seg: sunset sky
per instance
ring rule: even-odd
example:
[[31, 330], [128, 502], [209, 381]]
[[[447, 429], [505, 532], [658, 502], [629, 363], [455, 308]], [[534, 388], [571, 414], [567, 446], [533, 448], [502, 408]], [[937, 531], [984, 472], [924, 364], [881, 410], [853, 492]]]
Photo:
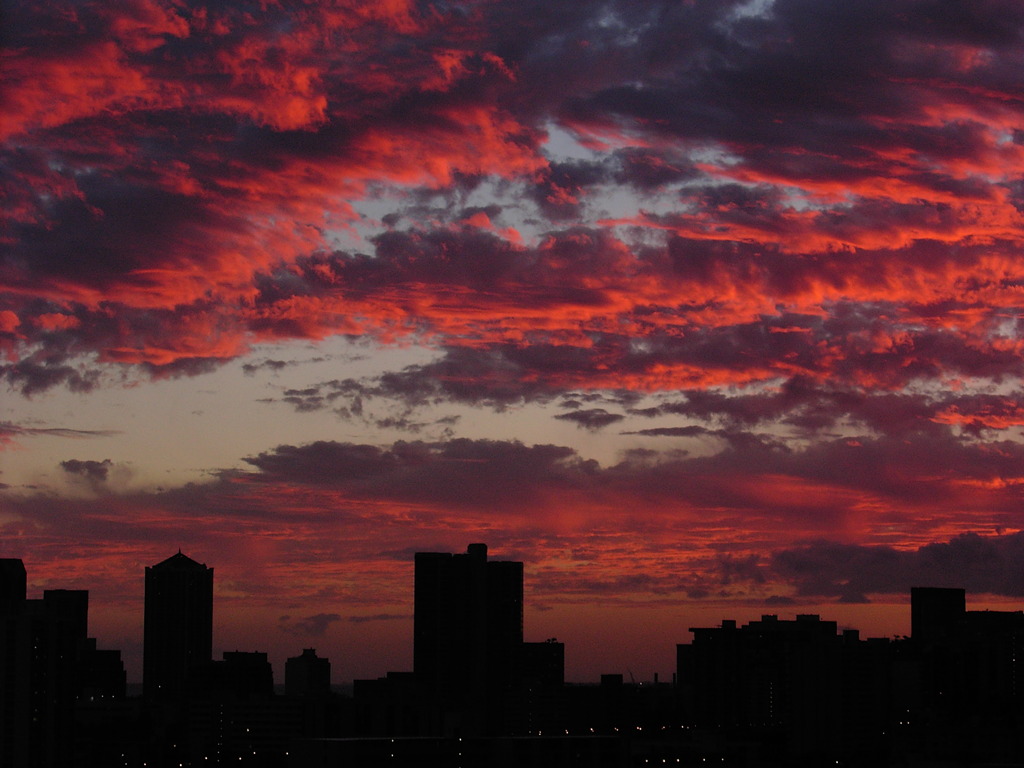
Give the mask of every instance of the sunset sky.
[[12, 0], [5, 4], [0, 57], [0, 209], [0, 557], [23, 557], [33, 598], [52, 587], [90, 589], [90, 632], [124, 654], [131, 680], [141, 676], [143, 570], [180, 550], [215, 569], [215, 650], [268, 650], [280, 677], [284, 658], [312, 646], [332, 660], [336, 682], [412, 668], [412, 553], [487, 542], [492, 557], [526, 562], [526, 639], [565, 641], [568, 680], [595, 680], [602, 671], [669, 676], [689, 626], [811, 612], [878, 636], [909, 632], [910, 586], [966, 586], [969, 606], [1024, 607], [1024, 4], [1011, 0], [572, 0], [423, 1]]

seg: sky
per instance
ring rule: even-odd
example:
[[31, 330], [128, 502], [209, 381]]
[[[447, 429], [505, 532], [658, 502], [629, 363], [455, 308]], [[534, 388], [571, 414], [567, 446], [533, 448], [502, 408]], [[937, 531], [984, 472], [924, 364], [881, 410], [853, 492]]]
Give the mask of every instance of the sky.
[[970, 607], [1020, 608], [1024, 594], [1024, 321], [1024, 5], [1010, 0], [612, 0], [540, 1], [296, 0], [9, 0], [0, 37], [0, 556], [24, 559], [32, 598], [49, 588], [90, 589], [90, 629], [102, 646], [122, 649], [131, 680], [141, 675], [143, 570], [180, 550], [215, 569], [215, 650], [267, 650], [280, 677], [284, 659], [312, 646], [331, 659], [336, 683], [412, 668], [412, 554], [488, 543], [492, 557], [526, 563], [525, 638], [564, 640], [568, 680], [595, 681], [603, 671], [667, 679], [689, 627], [810, 612], [878, 637], [908, 633], [911, 586], [964, 586]]

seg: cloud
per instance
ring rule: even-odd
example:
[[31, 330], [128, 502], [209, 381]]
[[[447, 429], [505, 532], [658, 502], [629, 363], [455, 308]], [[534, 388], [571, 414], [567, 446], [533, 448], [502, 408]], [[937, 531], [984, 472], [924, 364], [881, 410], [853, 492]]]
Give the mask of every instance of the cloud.
[[709, 430], [700, 426], [685, 426], [681, 427], [661, 427], [644, 429], [628, 432], [623, 433], [650, 436], [692, 437], [707, 434]]
[[16, 388], [25, 396], [30, 396], [60, 385], [66, 386], [73, 392], [90, 392], [98, 386], [100, 375], [97, 370], [82, 372], [68, 365], [43, 363], [38, 363], [31, 360], [23, 360], [13, 364], [0, 365], [0, 377]]
[[341, 615], [334, 613], [319, 613], [301, 618], [293, 618], [288, 615], [281, 616], [278, 621], [278, 628], [295, 636], [309, 636], [322, 637], [332, 624], [342, 620]]
[[576, 410], [556, 415], [556, 419], [575, 422], [578, 426], [589, 430], [595, 431], [624, 419], [623, 415], [609, 412], [602, 408]]
[[242, 367], [244, 372], [248, 375], [253, 375], [261, 369], [266, 369], [276, 373], [296, 363], [287, 361], [268, 359], [260, 361], [252, 363], [245, 363]]
[[79, 475], [87, 480], [91, 483], [100, 484], [104, 483], [107, 479], [112, 463], [108, 458], [102, 461], [88, 460], [63, 460], [60, 464], [61, 468], [66, 472], [70, 474]]
[[[109, 376], [196, 376], [248, 354], [255, 342], [365, 335], [383, 342], [431, 338], [449, 357], [434, 370], [396, 372], [395, 388], [424, 378], [422, 397], [498, 402], [600, 388], [666, 391], [795, 379], [889, 391], [960, 376], [997, 381], [1021, 375], [1019, 342], [1008, 326], [1019, 303], [1019, 140], [1013, 64], [1024, 18], [1006, 2], [951, 9], [935, 3], [849, 4], [784, 0], [763, 13], [738, 13], [733, 2], [704, 7], [582, 2], [558, 11], [535, 3], [495, 3], [472, 14], [394, 2], [378, 13], [349, 2], [252, 10], [245, 1], [211, 8], [146, 0], [126, 7], [80, 9], [23, 0], [12, 9], [2, 180], [11, 216], [5, 239], [1, 377], [26, 396], [60, 386], [87, 393]], [[353, 207], [370, 199], [399, 201], [376, 222]], [[363, 242], [351, 251], [337, 249], [338, 231]], [[559, 156], [559, 143], [571, 139], [587, 151]], [[296, 408], [325, 407], [296, 395]], [[443, 379], [444, 364], [463, 376]]]
[[577, 487], [588, 476], [594, 464], [580, 459], [571, 448], [548, 445], [526, 446], [515, 441], [470, 440], [461, 438], [437, 443], [398, 441], [388, 448], [323, 441], [301, 446], [284, 445], [244, 460], [258, 470], [258, 474], [236, 476], [237, 481], [250, 483], [301, 484], [336, 490], [353, 499], [390, 501], [458, 510], [492, 508], [508, 513], [534, 501], [541, 502], [549, 492]]
[[[771, 598], [860, 600], [931, 582], [1013, 596], [1020, 594], [1014, 575], [1020, 536], [1014, 527], [1024, 506], [1021, 447], [1013, 442], [974, 442], [948, 434], [784, 445], [765, 437], [728, 437], [725, 430], [699, 452], [632, 450], [606, 465], [583, 459], [572, 447], [489, 440], [398, 441], [381, 446], [325, 441], [278, 447], [244, 459], [250, 470], [222, 470], [207, 481], [163, 491], [113, 491], [99, 484], [88, 497], [65, 497], [48, 489], [5, 489], [1, 529], [13, 555], [25, 557], [39, 578], [81, 579], [102, 601], [133, 593], [138, 566], [182, 547], [200, 560], [217, 564], [223, 601], [263, 606], [285, 616], [281, 632], [311, 634], [352, 616], [406, 615], [413, 551], [459, 551], [467, 541], [486, 541], [501, 557], [529, 562], [531, 589], [544, 604], [567, 605], [601, 598], [609, 604], [666, 603], [681, 599], [761, 602]], [[328, 613], [294, 616], [295, 604], [335, 605]], [[81, 472], [104, 469], [100, 466], [69, 464]], [[1012, 531], [1001, 536], [981, 536], [977, 531]]]
[[1020, 598], [1024, 595], [1024, 577], [1019, 566], [1024, 550], [1024, 533], [1000, 535], [961, 534], [945, 542], [935, 542], [907, 550], [883, 546], [869, 546], [822, 541], [773, 553], [770, 566], [773, 572], [791, 583], [800, 596], [835, 596], [845, 600], [864, 601], [869, 594], [908, 594], [911, 587], [927, 586], [965, 588], [968, 592]]
[[116, 430], [86, 430], [56, 427], [34, 427], [16, 424], [9, 422], [0, 422], [0, 447], [11, 445], [20, 437], [43, 436], [51, 436], [75, 439], [86, 439], [115, 436], [121, 433]]
[[352, 623], [358, 624], [383, 621], [404, 620], [411, 619], [412, 615], [390, 614], [382, 613], [371, 615], [358, 615], [348, 617], [348, 621]]

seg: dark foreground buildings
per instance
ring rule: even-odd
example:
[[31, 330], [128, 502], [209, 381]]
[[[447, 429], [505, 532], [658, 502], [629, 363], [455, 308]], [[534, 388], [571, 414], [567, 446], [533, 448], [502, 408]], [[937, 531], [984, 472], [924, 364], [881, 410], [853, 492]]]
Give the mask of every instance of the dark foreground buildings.
[[104, 736], [101, 725], [89, 732], [84, 727], [76, 739], [76, 722], [92, 723], [96, 713], [118, 705], [125, 698], [125, 674], [119, 651], [97, 650], [96, 641], [87, 636], [88, 592], [83, 590], [45, 590], [42, 599], [27, 599], [26, 572], [21, 559], [0, 559], [0, 766], [7, 768], [59, 768], [76, 765], [90, 765], [98, 743]]
[[760, 620], [693, 629], [693, 642], [678, 646], [678, 671], [672, 682], [626, 682], [621, 674], [603, 675], [599, 685], [565, 685], [563, 644], [523, 642], [523, 563], [488, 560], [486, 546], [474, 544], [464, 553], [420, 553], [415, 560], [414, 670], [355, 682], [351, 695], [340, 695], [330, 687], [330, 662], [308, 648], [286, 662], [284, 691], [276, 690], [266, 653], [232, 650], [212, 659], [212, 570], [180, 553], [146, 570], [145, 696], [128, 698], [119, 652], [98, 650], [88, 634], [88, 593], [81, 590], [47, 590], [41, 599], [28, 599], [22, 561], [0, 558], [0, 765], [4, 768], [151, 768], [155, 766], [258, 766], [264, 768], [452, 768], [625, 768], [635, 766], [1022, 766], [1024, 756], [1024, 612], [967, 611], [963, 589], [914, 588], [911, 597], [912, 637], [868, 640], [816, 615], [762, 616]]
[[1024, 765], [1024, 612], [966, 611], [963, 589], [914, 588], [911, 595], [912, 631], [911, 638], [862, 640], [854, 629], [838, 634], [835, 622], [821, 621], [817, 615], [802, 615], [789, 622], [770, 615], [739, 627], [731, 620], [715, 628], [693, 628], [693, 644], [678, 646], [678, 693], [682, 718], [708, 755], [740, 765], [816, 765], [820, 764], [891, 765]]

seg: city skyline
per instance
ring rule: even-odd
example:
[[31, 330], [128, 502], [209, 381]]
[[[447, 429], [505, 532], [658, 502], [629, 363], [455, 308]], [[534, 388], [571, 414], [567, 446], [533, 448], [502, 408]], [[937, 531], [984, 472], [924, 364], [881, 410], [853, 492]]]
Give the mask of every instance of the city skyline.
[[460, 551], [467, 541], [487, 541], [499, 558], [525, 563], [526, 633], [565, 641], [567, 680], [593, 680], [626, 658], [638, 678], [671, 673], [675, 642], [724, 615], [750, 621], [765, 613], [820, 614], [881, 637], [910, 631], [904, 597], [912, 586], [967, 587], [980, 607], [1015, 610], [1024, 596], [1024, 259], [1024, 10], [1017, 3], [823, 0], [386, 2], [13, 1], [6, 16], [0, 101], [0, 557], [24, 559], [33, 595], [54, 587], [90, 590], [97, 641], [121, 649], [133, 680], [142, 668], [143, 569], [177, 550], [216, 566], [214, 649], [243, 650], [256, 635], [277, 666], [298, 647], [321, 647], [342, 680], [412, 668], [411, 553]]
[[331, 662], [310, 647], [285, 661], [284, 685], [275, 686], [271, 659], [264, 651], [224, 651], [217, 660], [211, 650], [213, 570], [180, 552], [146, 569], [145, 673], [143, 694], [129, 690], [120, 649], [102, 649], [89, 632], [89, 590], [49, 589], [41, 599], [29, 597], [23, 561], [0, 557], [0, 730], [0, 751], [12, 766], [64, 766], [73, 758], [83, 766], [253, 765], [268, 768], [322, 765], [459, 765], [618, 766], [717, 762], [743, 766], [904, 765], [926, 757], [939, 766], [1011, 761], [1024, 752], [1019, 726], [1024, 700], [1018, 672], [1024, 656], [1024, 611], [969, 610], [964, 588], [913, 587], [910, 592], [911, 636], [864, 639], [859, 631], [807, 612], [786, 620], [773, 613], [745, 623], [723, 618], [714, 626], [692, 627], [692, 641], [678, 644], [672, 680], [637, 680], [633, 673], [602, 673], [599, 683], [565, 684], [565, 645], [554, 638], [532, 643], [523, 636], [523, 562], [489, 559], [486, 543], [471, 543], [464, 553], [415, 552], [413, 669], [355, 681], [350, 688], [331, 688]]
[[[470, 544], [465, 553], [418, 552], [406, 571], [409, 608], [420, 604], [424, 627], [418, 676], [436, 686], [459, 667], [474, 668], [508, 671], [516, 656], [509, 651], [509, 643], [539, 646], [567, 637], [550, 624], [542, 632], [522, 620], [531, 607], [530, 593], [522, 587], [524, 564], [499, 557], [489, 560], [487, 544]], [[254, 619], [251, 632], [232, 644], [213, 641], [219, 628], [214, 567], [199, 563], [180, 551], [144, 569], [154, 642], [154, 667], [169, 666], [177, 673], [156, 669], [153, 678], [173, 680], [177, 697], [187, 686], [187, 670], [197, 662], [235, 653], [268, 655], [277, 685], [283, 686], [285, 663], [303, 649], [315, 654], [318, 649], [300, 648], [301, 634], [278, 646]], [[599, 635], [585, 638], [583, 651], [592, 642], [606, 647], [606, 666], [590, 668], [578, 664], [579, 649], [564, 642], [566, 682], [592, 684], [609, 675], [623, 675], [638, 683], [672, 680], [678, 666], [677, 649], [705, 630], [691, 624], [665, 648], [622, 645], [621, 636], [630, 634], [628, 628], [604, 627]], [[414, 613], [392, 619], [409, 621], [405, 652], [389, 656], [397, 666], [353, 668], [344, 664], [367, 649], [344, 644], [327, 632], [310, 634], [320, 639], [319, 651], [329, 661], [331, 685], [346, 686], [359, 679], [381, 678], [386, 674], [416, 672]], [[922, 637], [928, 632], [929, 617], [915, 618], [918, 607], [908, 600], [911, 594], [936, 595], [933, 616], [966, 611], [964, 588], [917, 586], [910, 589], [900, 602], [899, 632], [872, 633], [857, 625], [827, 617], [832, 629], [887, 641], [910, 637], [913, 626]], [[511, 641], [500, 641], [500, 654], [487, 665], [481, 658], [470, 664], [469, 640], [492, 630], [471, 630], [468, 615], [504, 595], [515, 595], [512, 622], [503, 617], [497, 624], [503, 634], [522, 621], [522, 631], [514, 630]], [[810, 614], [779, 610], [778, 605], [767, 612], [709, 610], [697, 624], [717, 627], [734, 626], [771, 619], [799, 619]], [[142, 691], [145, 626], [140, 617], [138, 638], [125, 637], [125, 648], [101, 641], [100, 645], [115, 648], [124, 663], [128, 684]], [[106, 607], [89, 596], [87, 585], [71, 591], [57, 581], [44, 592], [52, 598], [63, 593], [76, 594], [89, 613], [89, 634], [96, 635], [94, 617]], [[971, 595], [971, 606], [975, 613], [1024, 613], [1024, 602], [992, 604]], [[34, 588], [29, 568], [24, 589], [30, 599], [40, 599], [45, 593]], [[489, 586], [480, 594], [485, 565], [491, 565]], [[636, 660], [656, 659], [660, 668], [637, 666]], [[625, 646], [641, 652], [625, 657], [614, 656]], [[464, 601], [478, 603], [477, 608], [455, 608]], [[0, 564], [9, 565], [18, 559], [0, 558]], [[18, 588], [18, 579], [3, 582]], [[84, 617], [78, 634], [85, 635]]]

